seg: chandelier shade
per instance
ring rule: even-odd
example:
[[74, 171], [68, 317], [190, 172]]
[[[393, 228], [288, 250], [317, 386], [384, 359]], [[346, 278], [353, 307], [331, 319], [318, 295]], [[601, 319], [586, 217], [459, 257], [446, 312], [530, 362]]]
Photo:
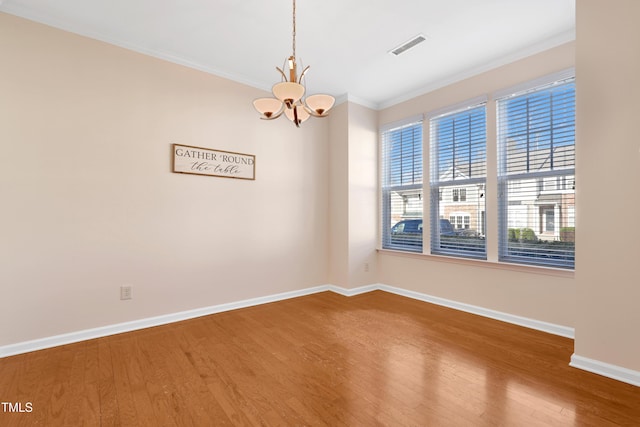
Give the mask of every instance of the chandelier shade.
[[260, 98], [253, 101], [254, 108], [260, 113], [260, 119], [271, 120], [278, 118], [283, 114], [298, 127], [310, 117], [326, 117], [336, 101], [333, 96], [325, 94], [318, 94], [310, 95], [305, 100], [305, 79], [309, 66], [305, 67], [300, 75], [297, 74], [296, 51], [296, 0], [293, 0], [293, 44], [293, 54], [286, 59], [284, 68], [288, 68], [288, 76], [281, 68], [276, 67], [282, 78], [281, 82], [275, 84], [272, 88], [273, 98]]
[[310, 114], [316, 117], [323, 117], [328, 115], [328, 111], [332, 108], [335, 102], [335, 98], [331, 96], [323, 94], [316, 94], [310, 96], [305, 99], [306, 108]]
[[283, 112], [284, 106], [283, 102], [275, 98], [260, 98], [253, 101], [254, 108], [261, 114], [262, 118], [267, 120], [272, 119], [278, 118]]
[[272, 91], [275, 97], [282, 102], [286, 104], [289, 109], [291, 104], [292, 105], [300, 100], [304, 96], [305, 90], [304, 86], [298, 83], [294, 82], [282, 82], [274, 85]]
[[287, 118], [291, 121], [295, 123], [297, 119], [298, 125], [306, 121], [311, 115], [306, 110], [306, 109], [301, 106], [296, 106], [291, 109], [285, 109], [284, 113]]

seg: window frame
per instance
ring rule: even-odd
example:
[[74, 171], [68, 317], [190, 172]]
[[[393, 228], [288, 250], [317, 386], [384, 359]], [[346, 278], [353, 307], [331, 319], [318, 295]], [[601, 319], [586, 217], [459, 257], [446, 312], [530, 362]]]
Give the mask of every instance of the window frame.
[[[500, 206], [501, 193], [506, 192], [506, 185], [501, 178], [499, 169], [503, 159], [499, 148], [498, 133], [497, 100], [504, 97], [554, 82], [570, 78], [575, 79], [575, 68], [569, 68], [559, 72], [526, 81], [517, 85], [500, 89], [461, 103], [380, 127], [380, 135], [387, 129], [401, 123], [423, 120], [423, 181], [421, 185], [416, 185], [415, 191], [422, 191], [423, 209], [422, 216], [424, 232], [422, 246], [422, 253], [415, 254], [419, 251], [405, 251], [401, 248], [388, 248], [383, 245], [384, 236], [378, 235], [378, 249], [385, 250], [399, 251], [401, 256], [434, 256], [444, 261], [448, 259], [453, 262], [474, 263], [494, 268], [573, 277], [575, 266], [546, 265], [511, 259], [507, 260], [501, 257], [499, 241], [502, 228]], [[434, 229], [440, 226], [440, 220], [449, 223], [449, 214], [453, 211], [465, 211], [465, 202], [455, 202], [459, 207], [441, 213], [433, 210], [434, 201], [438, 203], [445, 201], [452, 203], [452, 187], [447, 188], [440, 185], [434, 190], [431, 181], [431, 132], [429, 119], [434, 116], [456, 109], [461, 109], [483, 100], [486, 104], [486, 173], [482, 183], [466, 194], [467, 202], [475, 197], [484, 197], [482, 213], [477, 219], [471, 218], [471, 227], [477, 228], [477, 234], [483, 237], [486, 243], [486, 257], [480, 258], [468, 257], [453, 253], [435, 253], [431, 251]], [[574, 201], [563, 210], [554, 212], [554, 227], [558, 228], [555, 233], [566, 234], [567, 241], [575, 238], [575, 227], [567, 229], [558, 223], [557, 219], [560, 215], [575, 224], [575, 169], [556, 179], [556, 183], [547, 183], [547, 190], [542, 180], [539, 184], [542, 191], [565, 192], [573, 194]], [[378, 178], [379, 200], [382, 199], [382, 179]], [[513, 180], [510, 185], [527, 185]], [[384, 223], [384, 216], [381, 212], [377, 217]], [[550, 190], [555, 186], [556, 190]]]
[[[555, 241], [563, 228], [560, 209], [567, 209], [566, 220], [569, 225], [575, 217], [575, 151], [576, 147], [575, 130], [575, 73], [570, 70], [535, 80], [517, 88], [499, 92], [494, 95], [496, 111], [496, 146], [498, 157], [498, 262], [575, 270], [575, 241], [571, 250], [563, 248], [571, 246], [558, 243], [543, 243]], [[549, 150], [549, 169], [531, 170], [531, 156], [535, 157], [536, 151], [542, 151], [537, 140], [535, 149], [527, 145], [524, 167], [525, 171], [509, 171], [509, 154], [514, 152], [514, 148], [509, 148], [508, 137], [504, 133], [507, 126], [506, 121], [514, 119], [506, 117], [506, 102], [522, 99], [527, 99], [526, 111], [529, 118], [529, 98], [572, 85], [572, 125], [559, 127], [563, 129], [571, 128], [570, 133], [573, 137], [573, 144], [561, 144], [556, 147], [550, 141]], [[520, 233], [533, 231], [536, 239], [530, 240], [522, 235], [514, 237], [519, 241], [513, 240], [512, 229], [517, 233], [519, 229], [508, 226], [518, 220], [510, 216], [510, 206], [517, 202], [509, 200], [510, 195], [521, 199], [527, 192], [527, 181], [535, 181], [538, 200], [531, 203], [537, 204], [537, 217], [539, 226], [527, 219], [527, 227], [520, 229]], [[546, 213], [551, 205], [539, 200], [548, 194], [561, 194], [561, 207], [554, 206], [554, 229], [551, 233], [547, 228], [547, 217]], [[568, 161], [566, 153], [563, 162], [571, 162], [573, 167], [553, 167], [553, 158], [559, 147], [573, 147], [566, 151], [572, 151]], [[527, 142], [533, 132], [542, 133], [548, 129], [537, 122], [534, 129], [534, 119], [527, 119], [526, 134]], [[550, 95], [548, 116], [549, 123], [548, 130], [552, 134], [556, 130], [552, 95]], [[545, 184], [554, 180], [555, 189], [545, 188]], [[575, 219], [572, 229], [575, 231]], [[543, 111], [539, 107], [536, 112]], [[568, 199], [564, 195], [572, 195]]]
[[[429, 190], [431, 195], [430, 212], [430, 240], [429, 249], [431, 254], [487, 260], [487, 250], [486, 241], [483, 234], [478, 232], [475, 237], [464, 235], [456, 230], [465, 230], [466, 223], [462, 216], [458, 217], [460, 208], [470, 203], [467, 192], [467, 186], [482, 186], [486, 188], [488, 171], [487, 166], [487, 121], [488, 99], [485, 95], [434, 111], [427, 115], [429, 124], [429, 153], [430, 163]], [[466, 140], [463, 136], [459, 141], [454, 134], [451, 140], [453, 153], [452, 164], [452, 178], [448, 180], [442, 180], [439, 164], [442, 147], [436, 142], [439, 137], [435, 131], [440, 122], [449, 119], [462, 119], [466, 117], [471, 121], [471, 115], [477, 112], [481, 109], [484, 126], [480, 135], [472, 133], [470, 128]], [[469, 157], [468, 169], [473, 171], [471, 157], [473, 151], [478, 146], [472, 141], [479, 136], [484, 137], [484, 148], [480, 153], [483, 157], [484, 174], [480, 177], [474, 176], [456, 179], [456, 162], [455, 150], [459, 142], [468, 143]], [[440, 200], [440, 191], [448, 193], [447, 189], [451, 190], [451, 206], [456, 212], [440, 212], [440, 206], [449, 200]], [[443, 235], [440, 230], [440, 219], [443, 214], [450, 223], [457, 235], [453, 236]], [[479, 195], [481, 191], [477, 190], [478, 204], [476, 221], [480, 227], [481, 210], [486, 212], [486, 202], [482, 200], [482, 210], [479, 205]], [[483, 240], [481, 248], [470, 239]], [[453, 215], [455, 222], [449, 220]]]
[[[381, 128], [379, 140], [380, 170], [380, 184], [381, 222], [380, 226], [381, 234], [379, 245], [383, 249], [411, 252], [422, 252], [424, 236], [422, 232], [424, 225], [424, 216], [422, 207], [412, 215], [407, 215], [406, 208], [408, 204], [402, 197], [403, 213], [400, 219], [394, 220], [393, 206], [392, 193], [417, 194], [421, 201], [424, 197], [424, 165], [423, 152], [424, 142], [423, 115], [411, 117], [402, 121], [391, 123]], [[391, 132], [401, 132], [409, 128], [420, 129], [419, 153], [420, 157], [420, 182], [402, 183], [398, 184], [391, 182], [392, 165], [388, 163], [390, 154], [392, 137], [386, 138]], [[407, 236], [405, 243], [400, 237], [395, 243], [393, 240], [392, 229], [403, 220], [415, 220], [420, 219], [423, 223], [418, 228], [422, 236], [418, 241], [417, 236]]]

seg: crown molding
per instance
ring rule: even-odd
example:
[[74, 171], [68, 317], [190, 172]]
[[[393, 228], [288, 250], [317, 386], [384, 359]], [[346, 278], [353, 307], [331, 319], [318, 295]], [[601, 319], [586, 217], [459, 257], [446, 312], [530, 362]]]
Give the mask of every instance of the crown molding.
[[514, 62], [575, 40], [576, 36], [575, 30], [571, 30], [561, 34], [512, 53], [494, 60], [466, 70], [404, 94], [397, 97], [391, 98], [378, 104], [377, 109], [382, 110], [410, 100], [441, 88], [475, 76], [491, 70]]
[[[125, 49], [172, 63], [190, 68], [210, 74], [238, 83], [269, 92], [271, 91], [271, 87], [241, 75], [229, 73], [222, 70], [204, 65], [198, 62], [179, 57], [170, 53], [160, 50], [147, 48], [133, 43], [110, 37], [87, 28], [75, 25], [65, 21], [34, 13], [26, 8], [14, 5], [10, 3], [0, 9], [0, 11], [37, 23], [45, 25], [83, 37], [99, 41]], [[0, 0], [1, 7], [3, 0]]]

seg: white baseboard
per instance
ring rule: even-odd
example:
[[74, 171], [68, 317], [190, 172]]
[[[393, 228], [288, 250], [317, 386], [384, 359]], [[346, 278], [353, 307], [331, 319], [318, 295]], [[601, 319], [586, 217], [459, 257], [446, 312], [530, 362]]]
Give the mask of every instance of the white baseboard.
[[616, 380], [640, 387], [640, 372], [602, 362], [574, 354], [571, 357], [570, 366], [590, 372]]
[[[250, 299], [148, 318], [90, 329], [7, 345], [0, 347], [0, 358], [63, 345], [176, 322], [203, 316], [304, 296], [326, 291], [330, 291], [348, 297], [379, 290], [454, 309], [569, 338], [574, 338], [574, 328], [553, 324], [484, 308], [382, 284], [374, 284], [351, 289], [330, 285], [325, 285]], [[580, 356], [574, 354], [571, 358], [571, 366], [640, 387], [640, 372], [635, 371]]]
[[325, 285], [230, 303], [201, 308], [111, 325], [12, 344], [0, 347], [0, 358], [82, 341], [176, 322], [217, 313], [303, 296], [325, 291], [331, 291], [349, 297], [377, 290], [385, 291], [418, 300], [444, 306], [498, 320], [566, 337], [573, 338], [573, 329], [566, 327], [499, 312], [479, 307], [382, 284], [373, 284], [366, 286], [350, 289], [332, 285]]
[[331, 290], [343, 289], [328, 285], [323, 285], [305, 289], [245, 300], [174, 313], [89, 329], [3, 346], [0, 346], [0, 358], [83, 341], [151, 327], [163, 325], [212, 314], [269, 303]]
[[328, 285], [328, 290], [341, 295], [349, 297], [369, 292], [381, 289], [380, 288], [379, 285], [369, 285], [351, 289], [341, 287], [333, 285]]
[[376, 289], [378, 289], [410, 298], [438, 305], [447, 307], [493, 319], [502, 321], [564, 337], [570, 338], [574, 339], [574, 328], [564, 326], [541, 321], [497, 311], [442, 298], [381, 284], [378, 284]]

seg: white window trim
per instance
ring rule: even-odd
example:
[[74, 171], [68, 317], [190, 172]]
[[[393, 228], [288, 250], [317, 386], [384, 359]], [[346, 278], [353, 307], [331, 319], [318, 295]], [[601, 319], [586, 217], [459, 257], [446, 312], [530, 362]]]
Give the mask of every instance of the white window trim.
[[419, 114], [399, 120], [387, 123], [380, 126], [379, 129], [380, 139], [383, 133], [392, 130], [414, 123], [420, 122], [424, 122], [425, 118], [425, 114]]
[[[389, 123], [380, 126], [380, 133], [412, 122], [423, 121], [423, 253], [405, 252], [382, 248], [381, 235], [378, 240], [378, 252], [403, 257], [477, 266], [495, 269], [546, 275], [567, 278], [573, 278], [576, 270], [546, 266], [502, 262], [498, 260], [498, 236], [499, 230], [497, 209], [498, 209], [498, 160], [497, 133], [497, 101], [545, 85], [575, 77], [575, 66], [515, 85], [457, 103]], [[484, 222], [486, 241], [486, 260], [455, 257], [430, 253], [431, 244], [430, 217], [431, 212], [430, 181], [431, 173], [430, 144], [431, 139], [429, 122], [431, 118], [456, 110], [460, 111], [486, 101], [487, 115], [487, 172], [485, 184], [485, 212]], [[382, 192], [380, 187], [378, 205], [382, 206]], [[377, 231], [381, 231], [381, 224], [377, 223]], [[382, 220], [380, 213], [378, 221]]]
[[458, 113], [463, 111], [472, 109], [476, 108], [482, 104], [487, 104], [489, 99], [487, 95], [483, 95], [468, 99], [464, 101], [436, 109], [429, 112], [423, 115], [426, 123], [433, 119], [438, 118], [441, 116]]
[[[432, 217], [434, 208], [431, 204], [431, 199], [436, 197], [435, 188], [431, 186], [432, 181], [431, 158], [432, 151], [431, 146], [432, 139], [431, 132], [431, 121], [442, 117], [460, 113], [482, 107], [484, 107], [485, 117], [485, 130], [486, 144], [485, 148], [486, 164], [486, 170], [484, 178], [469, 178], [462, 180], [457, 180], [447, 184], [442, 184], [438, 186], [438, 198], [439, 200], [439, 190], [446, 186], [452, 186], [459, 190], [461, 186], [482, 183], [487, 187], [489, 175], [493, 172], [489, 170], [489, 142], [490, 135], [488, 127], [490, 117], [489, 112], [489, 99], [487, 95], [481, 95], [464, 101], [437, 109], [425, 114], [423, 138], [427, 143], [423, 143], [423, 183], [424, 186], [423, 195], [428, 188], [430, 196], [424, 197], [425, 203], [423, 210], [424, 223], [430, 226], [423, 228], [423, 250], [424, 254], [443, 255], [439, 253], [432, 253], [432, 243], [434, 240], [431, 230]], [[445, 255], [448, 256], [464, 258], [475, 258], [473, 255], [460, 253], [459, 255]], [[481, 259], [488, 259], [489, 255], [488, 251], [489, 247], [485, 239], [485, 251]], [[459, 200], [454, 202], [452, 193], [452, 203], [459, 204], [466, 204], [466, 200], [463, 202]], [[430, 217], [424, 217], [427, 212]], [[485, 212], [487, 208], [485, 198]], [[438, 200], [438, 205], [443, 202]], [[440, 239], [436, 235], [434, 239]], [[439, 240], [435, 243], [439, 246]], [[428, 163], [426, 163], [424, 159], [427, 159]], [[465, 194], [465, 199], [469, 196]], [[451, 224], [454, 228], [456, 224]]]
[[529, 91], [536, 90], [542, 86], [552, 84], [555, 82], [560, 82], [571, 78], [575, 78], [575, 68], [573, 67], [554, 73], [550, 74], [500, 90], [492, 92], [492, 99], [496, 101], [516, 96], [519, 96]]
[[[423, 191], [422, 199], [424, 205], [424, 179], [426, 171], [428, 172], [428, 167], [425, 168], [424, 159], [424, 144], [425, 133], [424, 114], [418, 114], [406, 118], [381, 125], [379, 129], [378, 140], [378, 158], [380, 161], [378, 167], [378, 207], [379, 211], [377, 223], [377, 246], [378, 250], [395, 250], [384, 248], [385, 233], [383, 231], [383, 227], [386, 217], [383, 206], [385, 201], [385, 190], [392, 191], [399, 189], [409, 190], [420, 189]], [[422, 127], [423, 171], [423, 184], [398, 185], [385, 187], [383, 181], [385, 166], [382, 160], [384, 157], [383, 148], [383, 141], [384, 133], [390, 131], [410, 125], [421, 123]], [[423, 221], [423, 235], [425, 226], [429, 227]], [[408, 250], [406, 253], [415, 253]], [[397, 251], [402, 252], [402, 250]]]
[[[503, 90], [495, 91], [492, 97], [496, 115], [495, 120], [491, 125], [495, 127], [495, 149], [497, 156], [497, 167], [490, 172], [495, 175], [497, 182], [498, 198], [505, 192], [509, 181], [521, 179], [538, 179], [546, 177], [567, 176], [575, 176], [575, 168], [549, 171], [526, 172], [515, 174], [501, 175], [506, 161], [505, 154], [501, 149], [499, 139], [500, 120], [499, 103], [517, 97], [548, 88], [555, 84], [561, 85], [572, 79], [575, 81], [575, 68], [568, 69], [519, 84]], [[500, 248], [500, 234], [501, 227], [506, 227], [506, 224], [501, 224], [499, 219], [501, 206], [499, 200], [496, 205], [496, 220], [497, 225], [495, 237], [496, 241], [495, 261], [501, 264], [530, 265], [534, 268], [557, 268], [575, 272], [575, 265], [571, 268], [532, 263], [520, 263], [516, 260], [499, 260], [505, 255], [500, 252], [505, 251], [505, 247]], [[539, 234], [543, 234], [542, 229]]]

